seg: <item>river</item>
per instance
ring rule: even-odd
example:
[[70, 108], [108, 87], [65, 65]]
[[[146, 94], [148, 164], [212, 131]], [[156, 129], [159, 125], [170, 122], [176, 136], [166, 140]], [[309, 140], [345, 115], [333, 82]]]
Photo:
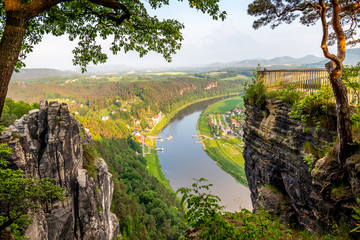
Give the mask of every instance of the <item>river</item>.
[[[201, 143], [194, 143], [199, 140], [191, 135], [197, 135], [196, 126], [199, 117], [201, 113], [211, 102], [206, 101], [192, 105], [178, 113], [169, 124], [159, 135], [163, 138], [164, 143], [157, 143], [157, 147], [164, 148], [164, 152], [159, 152], [159, 159], [162, 166], [162, 170], [166, 177], [170, 182], [171, 187], [176, 191], [179, 187], [191, 187], [194, 178], [198, 179], [202, 177], [208, 179], [208, 183], [214, 184], [211, 190], [212, 194], [219, 196], [222, 200], [219, 204], [225, 206], [225, 211], [237, 211], [242, 208], [252, 210], [252, 208], [249, 189], [239, 183], [230, 175], [222, 170], [206, 153], [203, 149]], [[174, 138], [170, 140], [165, 140], [170, 134]]]

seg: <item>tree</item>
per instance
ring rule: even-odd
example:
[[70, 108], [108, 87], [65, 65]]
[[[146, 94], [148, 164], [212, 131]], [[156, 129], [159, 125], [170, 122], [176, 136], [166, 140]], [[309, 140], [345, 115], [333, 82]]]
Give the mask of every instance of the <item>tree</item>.
[[[56, 36], [67, 34], [70, 40], [78, 40], [78, 45], [73, 51], [74, 57], [73, 61], [74, 65], [79, 65], [84, 72], [87, 64], [91, 62], [95, 64], [104, 63], [108, 57], [103, 52], [101, 46], [96, 42], [98, 38], [107, 39], [110, 35], [113, 39], [110, 49], [113, 54], [123, 51], [137, 51], [141, 57], [151, 51], [161, 53], [166, 60], [171, 61], [171, 56], [180, 48], [183, 37], [180, 31], [185, 27], [179, 21], [171, 19], [160, 20], [155, 16], [150, 16], [147, 12], [146, 6], [139, 0], [0, 0], [0, 117], [12, 72], [25, 65], [22, 61], [28, 53], [32, 51], [34, 45], [40, 42], [44, 34], [52, 34]], [[210, 15], [215, 20], [220, 19], [224, 20], [226, 13], [219, 10], [218, 0], [188, 0], [190, 7]], [[156, 9], [169, 4], [169, 0], [148, 0], [149, 7]]]
[[[347, 45], [355, 45], [360, 42], [360, 39], [354, 39], [358, 36], [356, 31], [360, 20], [360, 0], [308, 0], [304, 1], [300, 0], [254, 0], [248, 7], [248, 13], [259, 18], [253, 22], [253, 27], [256, 29], [269, 24], [273, 29], [283, 23], [291, 23], [299, 17], [301, 23], [308, 26], [314, 25], [319, 19], [322, 25], [322, 33], [321, 46], [324, 56], [330, 60], [325, 66], [329, 74], [329, 79], [335, 96], [336, 104], [338, 146], [338, 163], [343, 163], [350, 154], [350, 144], [352, 140], [349, 103], [347, 97], [347, 89], [341, 77], [343, 70], [343, 62], [345, 58]], [[330, 53], [328, 46], [337, 43], [337, 54]]]
[[31, 210], [36, 211], [41, 205], [46, 207], [53, 202], [57, 200], [64, 200], [63, 188], [54, 184], [54, 181], [48, 178], [38, 179], [34, 179], [24, 176], [22, 170], [15, 170], [7, 168], [8, 162], [4, 159], [11, 153], [11, 149], [5, 144], [0, 144], [0, 235], [5, 229], [13, 224], [28, 224], [29, 220], [27, 216], [28, 211]]

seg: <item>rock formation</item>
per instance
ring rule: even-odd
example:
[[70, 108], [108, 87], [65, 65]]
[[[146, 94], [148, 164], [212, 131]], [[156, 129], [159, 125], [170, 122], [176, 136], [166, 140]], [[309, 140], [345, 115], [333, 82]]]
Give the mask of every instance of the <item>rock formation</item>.
[[6, 142], [12, 149], [12, 153], [8, 158], [11, 167], [21, 169], [25, 175], [40, 178], [48, 177], [55, 179], [57, 184], [65, 188], [66, 200], [56, 202], [46, 209], [41, 209], [37, 214], [31, 213], [32, 224], [26, 230], [25, 237], [36, 240], [43, 239], [97, 239], [101, 240], [114, 239], [118, 232], [119, 225], [115, 215], [110, 212], [113, 190], [112, 176], [108, 171], [106, 163], [100, 158], [95, 160], [97, 175], [95, 180], [89, 176], [88, 172], [84, 167], [84, 153], [83, 144], [88, 144], [92, 141], [91, 136], [87, 135], [80, 124], [69, 112], [67, 105], [63, 103], [42, 101], [38, 110], [32, 110], [7, 129], [0, 138], [1, 142]]
[[309, 166], [304, 161], [304, 157], [308, 154], [305, 150], [305, 145], [311, 145], [312, 149], [324, 151], [327, 146], [332, 146], [336, 137], [336, 118], [329, 116], [330, 128], [317, 131], [313, 128], [304, 132], [304, 127], [301, 122], [290, 118], [288, 114], [292, 107], [280, 100], [268, 99], [264, 110], [250, 105], [246, 105], [246, 123], [244, 131], [245, 148], [243, 154], [245, 161], [245, 168], [254, 209], [265, 208], [280, 216], [281, 220], [286, 223], [294, 223], [299, 224], [310, 230], [317, 231], [323, 231], [333, 224], [341, 222], [352, 223], [353, 206], [357, 206], [355, 199], [360, 197], [360, 156], [355, 154], [348, 159], [345, 166], [339, 166], [333, 157], [331, 147], [326, 156], [317, 160], [315, 167], [309, 170]]

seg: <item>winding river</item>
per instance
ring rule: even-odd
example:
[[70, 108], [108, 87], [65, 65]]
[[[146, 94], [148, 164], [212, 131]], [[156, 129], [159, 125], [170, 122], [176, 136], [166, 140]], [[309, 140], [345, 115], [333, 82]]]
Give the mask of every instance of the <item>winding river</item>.
[[[249, 189], [239, 183], [231, 176], [222, 170], [206, 153], [203, 149], [201, 143], [195, 143], [199, 139], [191, 136], [197, 134], [196, 125], [201, 112], [212, 102], [207, 101], [194, 104], [183, 110], [178, 113], [169, 124], [159, 135], [163, 138], [163, 143], [157, 143], [157, 147], [164, 148], [164, 152], [159, 152], [159, 159], [162, 166], [162, 170], [166, 177], [170, 182], [170, 184], [175, 191], [180, 187], [191, 187], [194, 178], [198, 179], [203, 177], [209, 180], [208, 183], [214, 184], [210, 192], [218, 196], [223, 200], [219, 203], [225, 207], [225, 211], [237, 211], [242, 208], [252, 210]], [[174, 138], [170, 140], [165, 139], [171, 135]], [[218, 99], [214, 101], [220, 101]]]

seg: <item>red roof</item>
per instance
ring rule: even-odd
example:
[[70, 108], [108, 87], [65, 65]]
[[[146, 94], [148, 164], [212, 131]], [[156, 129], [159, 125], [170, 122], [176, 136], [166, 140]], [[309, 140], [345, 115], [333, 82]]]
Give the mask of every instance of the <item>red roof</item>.
[[161, 115], [157, 114], [152, 117], [153, 120], [157, 120], [160, 116]]
[[237, 123], [235, 119], [231, 119], [231, 123], [234, 124], [236, 124]]

